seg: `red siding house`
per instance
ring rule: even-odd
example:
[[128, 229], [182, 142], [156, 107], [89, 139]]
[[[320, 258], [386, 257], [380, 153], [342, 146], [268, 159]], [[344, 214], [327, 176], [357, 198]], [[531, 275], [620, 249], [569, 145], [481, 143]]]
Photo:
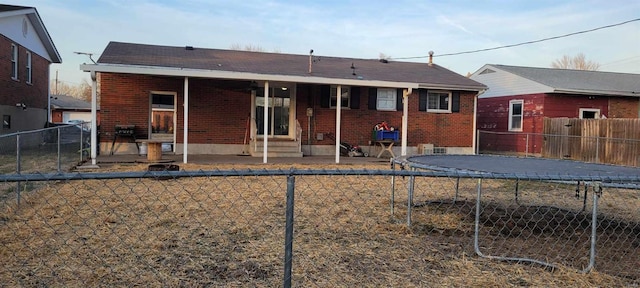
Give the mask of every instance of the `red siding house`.
[[[530, 133], [543, 133], [543, 117], [556, 118], [638, 118], [640, 114], [640, 74], [633, 74], [561, 69], [525, 67], [486, 64], [469, 77], [489, 87], [478, 99], [478, 116], [477, 121], [478, 129], [495, 132]], [[541, 143], [534, 143], [528, 147], [524, 146], [527, 141], [523, 140], [516, 144], [517, 152], [541, 153]], [[484, 149], [482, 141], [480, 139], [479, 150]]]
[[192, 47], [176, 47], [110, 42], [96, 64], [82, 65], [81, 69], [91, 73], [95, 83], [100, 80], [101, 134], [101, 150], [110, 150], [114, 139], [117, 146], [114, 153], [135, 153], [136, 145], [121, 142], [114, 134], [123, 125], [132, 125], [137, 139], [160, 139], [172, 145], [172, 152], [183, 155], [186, 164], [188, 154], [249, 154], [267, 161], [267, 157], [300, 157], [304, 155], [334, 155], [339, 162], [339, 142], [365, 146], [363, 150], [378, 149], [372, 135], [373, 127], [384, 120], [398, 131], [395, 152], [406, 155], [417, 153], [422, 144], [444, 147], [451, 153], [473, 153], [476, 96], [485, 86], [435, 64], [402, 62], [373, 59], [356, 59], [308, 55], [299, 55], [211, 49]]
[[0, 5], [0, 115], [2, 119], [2, 126], [0, 126], [0, 134], [4, 134], [27, 130], [44, 128], [48, 120], [49, 92], [49, 67], [51, 63], [61, 63], [61, 59], [36, 9], [32, 7], [5, 5]]

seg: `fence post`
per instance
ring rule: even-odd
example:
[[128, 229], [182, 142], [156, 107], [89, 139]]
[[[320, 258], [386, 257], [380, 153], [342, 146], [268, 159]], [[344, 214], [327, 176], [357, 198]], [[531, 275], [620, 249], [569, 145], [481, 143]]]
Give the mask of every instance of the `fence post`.
[[596, 137], [596, 158], [595, 156], [596, 160], [595, 163], [599, 163], [599, 151], [600, 137], [598, 137], [600, 136]]
[[482, 130], [478, 129], [475, 131], [477, 132], [476, 135], [476, 140], [475, 151], [474, 151], [476, 155], [479, 155], [480, 138], [480, 133], [481, 131]]
[[61, 129], [59, 126], [57, 129], [57, 171], [60, 172], [61, 172]]
[[[16, 166], [16, 173], [19, 174], [21, 173], [21, 163], [20, 142], [20, 134], [16, 134], [16, 157], [17, 161]], [[20, 206], [21, 199], [20, 190], [21, 186], [21, 182], [19, 180], [16, 184], [17, 205]]]
[[[413, 203], [415, 175], [411, 175], [409, 178], [408, 196], [407, 211], [407, 226], [410, 228], [412, 220], [411, 222], [412, 217], [411, 212]], [[410, 171], [416, 171], [416, 167], [412, 167]]]
[[529, 133], [527, 133], [526, 136], [525, 152], [525, 158], [528, 157], [529, 145]]
[[84, 122], [81, 123], [83, 123], [80, 129], [80, 151], [80, 162], [84, 161], [83, 160], [83, 156], [84, 150], [83, 152], [84, 147], [83, 134]]
[[593, 201], [591, 225], [590, 251], [589, 260], [589, 264], [584, 270], [580, 271], [584, 273], [588, 272], [594, 268], [596, 259], [595, 260], [596, 255], [597, 231], [597, 219], [598, 201], [602, 194], [602, 187], [600, 182], [595, 182], [593, 186]]
[[295, 178], [292, 174], [287, 177], [286, 211], [285, 216], [286, 220], [285, 233], [285, 248], [284, 271], [284, 277], [283, 286], [287, 288], [291, 287], [292, 263], [293, 253], [292, 255], [293, 243], [293, 233], [294, 211]]
[[[394, 213], [394, 209], [395, 193], [395, 174], [392, 174], [391, 177], [391, 195], [390, 204], [391, 214], [393, 217]], [[395, 163], [393, 160], [393, 158], [391, 158], [391, 170], [395, 171]]]
[[20, 164], [21, 160], [20, 149], [20, 134], [17, 134], [16, 137], [16, 173], [19, 174], [20, 174], [21, 167]]

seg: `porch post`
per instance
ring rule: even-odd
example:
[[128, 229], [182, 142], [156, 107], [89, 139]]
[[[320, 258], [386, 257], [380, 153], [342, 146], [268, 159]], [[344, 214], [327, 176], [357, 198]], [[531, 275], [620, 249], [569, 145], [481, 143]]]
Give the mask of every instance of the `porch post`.
[[92, 118], [91, 125], [91, 157], [92, 165], [97, 165], [97, 144], [98, 146], [97, 139], [97, 77], [95, 71], [90, 71], [90, 75], [92, 82], [91, 105], [91, 120]]
[[183, 117], [184, 121], [183, 126], [184, 124], [183, 133], [183, 163], [188, 163], [188, 131], [189, 109], [189, 78], [185, 76], [184, 81], [184, 93], [183, 91], [184, 99], [184, 115]]
[[407, 143], [408, 121], [408, 105], [409, 101], [408, 97], [412, 92], [412, 88], [408, 88], [403, 90], [403, 104], [402, 127], [401, 150], [401, 156], [406, 156], [407, 154]]
[[341, 89], [341, 85], [337, 85], [336, 98], [336, 135], [335, 158], [335, 162], [338, 164], [340, 160], [340, 156], [341, 130], [341, 93], [342, 95]]
[[264, 102], [265, 100], [264, 106], [263, 117], [264, 121], [263, 126], [263, 163], [267, 164], [268, 156], [267, 157], [268, 150], [268, 135], [269, 135], [268, 131], [269, 125], [268, 126], [269, 112], [268, 114], [269, 108], [269, 82], [265, 80], [264, 91]]

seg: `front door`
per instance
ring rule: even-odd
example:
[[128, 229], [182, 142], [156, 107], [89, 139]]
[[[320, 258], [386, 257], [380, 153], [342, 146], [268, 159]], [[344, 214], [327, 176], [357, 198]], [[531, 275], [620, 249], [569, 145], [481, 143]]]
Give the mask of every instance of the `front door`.
[[[269, 138], [277, 137], [282, 138], [290, 137], [293, 133], [295, 126], [295, 120], [291, 120], [294, 115], [294, 100], [292, 88], [275, 85], [269, 89], [269, 94], [268, 101], [265, 101], [263, 86], [255, 91], [255, 108], [254, 113], [257, 133], [258, 137], [264, 137], [265, 133]], [[268, 110], [267, 128], [266, 134], [264, 129], [264, 110], [266, 106]]]

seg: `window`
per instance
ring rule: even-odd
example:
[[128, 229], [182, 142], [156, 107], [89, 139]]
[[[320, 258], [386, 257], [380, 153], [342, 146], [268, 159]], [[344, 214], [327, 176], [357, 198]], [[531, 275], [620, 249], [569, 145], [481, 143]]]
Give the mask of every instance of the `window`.
[[523, 100], [511, 100], [509, 103], [509, 131], [522, 131], [523, 113]]
[[600, 109], [588, 108], [580, 108], [579, 111], [579, 118], [582, 119], [599, 119], [600, 117]]
[[451, 112], [451, 93], [444, 91], [428, 91], [427, 98], [427, 112]]
[[16, 45], [15, 44], [11, 44], [11, 64], [12, 68], [11, 77], [12, 79], [17, 80], [18, 78], [18, 49]]
[[5, 129], [11, 129], [11, 116], [9, 115], [3, 115], [3, 119], [2, 128]]
[[31, 67], [32, 57], [31, 52], [27, 51], [26, 58], [26, 83], [32, 83], [32, 71]]
[[166, 138], [172, 141], [174, 132], [174, 122], [175, 98], [173, 94], [155, 94], [151, 94], [151, 129], [152, 139]]
[[395, 111], [396, 109], [397, 93], [397, 89], [379, 88], [377, 90], [377, 94], [376, 109], [384, 111]]
[[[350, 108], [350, 87], [346, 86], [341, 86], [341, 108], [344, 109], [346, 108]], [[337, 106], [337, 86], [331, 86], [330, 93], [330, 108], [336, 108]]]

